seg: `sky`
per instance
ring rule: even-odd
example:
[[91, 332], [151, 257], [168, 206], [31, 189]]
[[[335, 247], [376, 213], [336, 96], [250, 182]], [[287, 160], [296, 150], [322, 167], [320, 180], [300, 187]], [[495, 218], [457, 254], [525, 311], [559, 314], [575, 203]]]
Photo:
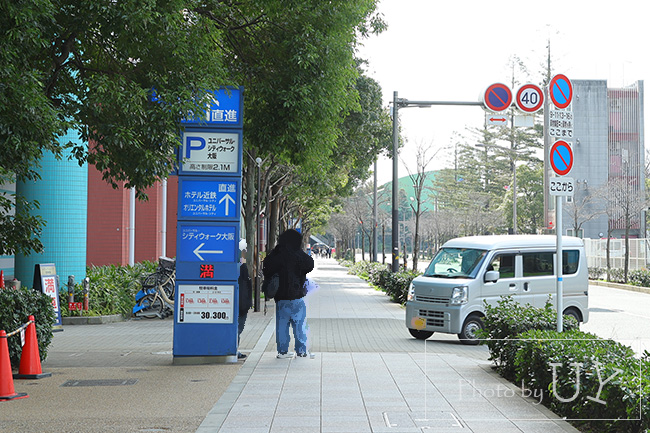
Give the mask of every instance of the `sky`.
[[[381, 85], [385, 107], [393, 100], [393, 92], [397, 91], [400, 98], [431, 101], [478, 101], [489, 86], [495, 83], [511, 84], [510, 60], [514, 55], [523, 60], [530, 73], [528, 79], [517, 77], [523, 82], [540, 83], [547, 56], [547, 45], [550, 40], [552, 74], [564, 74], [570, 79], [603, 79], [608, 81], [608, 87], [624, 87], [642, 79], [647, 87], [650, 76], [650, 28], [642, 1], [624, 0], [611, 1], [595, 0], [492, 1], [464, 0], [380, 0], [378, 9], [389, 28], [379, 35], [363, 40], [357, 55], [369, 62], [366, 73]], [[407, 176], [406, 163], [412, 172], [416, 171], [415, 152], [418, 146], [430, 147], [429, 155], [437, 154], [428, 169], [450, 167], [453, 161], [451, 147], [457, 140], [457, 134], [468, 136], [467, 128], [482, 128], [485, 114], [481, 107], [435, 106], [430, 108], [406, 108], [399, 111], [402, 135], [406, 142], [401, 151], [399, 177]], [[392, 161], [388, 158], [380, 158], [378, 165], [378, 183], [382, 184], [392, 180]], [[648, 98], [644, 96], [645, 127], [648, 131]]]

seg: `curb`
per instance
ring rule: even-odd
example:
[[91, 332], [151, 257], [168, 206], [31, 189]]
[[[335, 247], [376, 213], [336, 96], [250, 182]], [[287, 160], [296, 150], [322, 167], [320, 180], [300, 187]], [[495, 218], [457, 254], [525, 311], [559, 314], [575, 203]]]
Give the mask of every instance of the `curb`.
[[62, 325], [75, 325], [102, 324], [119, 322], [123, 322], [125, 318], [118, 314], [119, 315], [95, 316], [80, 316], [62, 317]]
[[637, 292], [643, 293], [650, 294], [650, 288], [646, 287], [636, 286], [618, 283], [609, 282], [597, 280], [589, 280], [589, 284], [592, 285], [600, 286], [619, 289]]

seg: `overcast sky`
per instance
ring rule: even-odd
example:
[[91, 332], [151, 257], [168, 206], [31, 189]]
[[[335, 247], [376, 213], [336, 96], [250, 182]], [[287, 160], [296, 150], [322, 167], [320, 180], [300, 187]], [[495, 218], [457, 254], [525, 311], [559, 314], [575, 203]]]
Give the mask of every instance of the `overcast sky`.
[[[530, 82], [539, 83], [547, 53], [547, 43], [550, 38], [553, 74], [562, 73], [570, 79], [607, 79], [609, 87], [622, 87], [643, 79], [645, 87], [650, 76], [650, 28], [642, 1], [623, 0], [611, 1], [594, 0], [499, 1], [380, 0], [379, 9], [388, 25], [386, 32], [364, 41], [358, 56], [369, 60], [368, 73], [382, 86], [385, 106], [391, 101], [395, 90], [401, 98], [413, 100], [456, 101], [477, 101], [489, 85], [499, 82], [510, 84], [509, 59], [516, 55], [525, 62], [531, 74]], [[411, 108], [400, 110], [402, 133], [407, 142], [402, 156], [411, 170], [415, 171], [414, 151], [418, 144], [432, 145], [432, 152], [441, 149], [431, 170], [451, 165], [450, 151], [443, 149], [454, 143], [454, 133], [466, 135], [466, 127], [482, 127], [485, 114], [481, 107], [438, 107], [425, 109]], [[379, 162], [378, 177], [381, 184], [392, 180], [392, 162], [385, 158]], [[407, 175], [404, 165], [400, 162], [399, 177]], [[644, 110], [648, 126], [647, 101]]]

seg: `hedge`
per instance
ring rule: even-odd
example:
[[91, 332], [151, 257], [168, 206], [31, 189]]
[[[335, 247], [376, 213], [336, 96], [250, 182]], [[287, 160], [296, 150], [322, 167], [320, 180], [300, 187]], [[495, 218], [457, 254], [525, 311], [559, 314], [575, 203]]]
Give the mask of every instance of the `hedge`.
[[632, 349], [615, 341], [602, 339], [595, 335], [579, 331], [573, 318], [566, 318], [564, 333], [556, 332], [555, 312], [549, 303], [543, 309], [518, 305], [510, 298], [504, 298], [494, 307], [486, 307], [485, 327], [483, 331], [487, 346], [500, 374], [522, 387], [522, 392], [540, 401], [560, 416], [565, 417], [588, 430], [609, 433], [643, 433], [650, 427], [650, 408], [648, 398], [650, 394], [650, 354], [646, 352], [638, 358]]
[[342, 262], [343, 265], [349, 267], [349, 273], [356, 275], [366, 280], [386, 293], [390, 297], [393, 302], [405, 304], [408, 293], [408, 289], [412, 280], [421, 273], [400, 268], [399, 272], [393, 273], [389, 264], [384, 264], [375, 262], [361, 261], [356, 263]]
[[[42, 293], [24, 287], [18, 290], [10, 289], [0, 290], [0, 330], [4, 330], [9, 333], [17, 329], [28, 321], [28, 316], [33, 315], [35, 319], [36, 331], [41, 361], [45, 360], [48, 348], [52, 340], [52, 329], [55, 319], [55, 314], [52, 305], [52, 298]], [[20, 336], [17, 334], [7, 339], [12, 368], [18, 369], [22, 351]]]
[[[495, 307], [485, 303], [484, 329], [481, 333], [490, 352], [490, 360], [494, 361], [500, 374], [510, 380], [515, 378], [514, 360], [518, 347], [516, 343], [519, 334], [533, 329], [550, 330], [557, 330], [557, 312], [548, 301], [544, 308], [533, 308], [529, 304], [523, 305], [515, 301], [512, 296], [503, 297]], [[574, 318], [565, 317], [563, 323], [566, 330], [576, 329], [579, 325]]]

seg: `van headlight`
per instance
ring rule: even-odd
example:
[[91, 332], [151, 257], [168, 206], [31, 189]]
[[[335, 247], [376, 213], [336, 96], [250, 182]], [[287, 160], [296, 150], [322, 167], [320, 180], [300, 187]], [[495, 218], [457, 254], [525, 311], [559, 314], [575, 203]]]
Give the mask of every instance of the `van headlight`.
[[452, 293], [450, 301], [450, 305], [457, 305], [466, 304], [468, 301], [468, 286], [457, 286], [459, 287], [454, 287]]
[[408, 289], [407, 300], [408, 301], [413, 301], [415, 298], [413, 282], [411, 282]]

